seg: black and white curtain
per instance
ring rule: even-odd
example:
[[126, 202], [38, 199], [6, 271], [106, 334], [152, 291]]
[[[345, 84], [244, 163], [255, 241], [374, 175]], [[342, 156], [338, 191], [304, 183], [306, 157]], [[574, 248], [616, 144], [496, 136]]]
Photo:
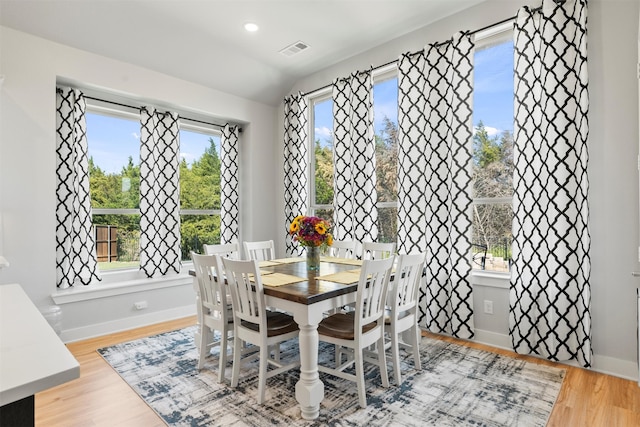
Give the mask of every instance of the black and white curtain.
[[56, 283], [58, 288], [68, 288], [76, 284], [89, 285], [93, 279], [100, 280], [97, 264], [95, 242], [93, 234], [91, 204], [89, 185], [88, 152], [85, 115], [86, 105], [84, 97], [80, 90], [66, 87], [56, 89], [56, 196], [57, 200], [56, 211]]
[[308, 204], [308, 195], [307, 186], [309, 170], [308, 163], [307, 138], [307, 122], [308, 108], [306, 98], [299, 92], [298, 94], [289, 96], [284, 99], [284, 185], [286, 252], [290, 256], [302, 255], [304, 249], [293, 242], [292, 238], [288, 232], [290, 224], [296, 216], [307, 214]]
[[221, 182], [220, 186], [221, 194], [221, 233], [220, 240], [222, 244], [235, 242], [239, 241], [239, 134], [239, 130], [237, 126], [231, 126], [227, 124], [222, 129], [220, 148], [221, 172]]
[[471, 209], [472, 121], [472, 88], [474, 44], [467, 34], [458, 33], [448, 42], [430, 45], [421, 52], [402, 55], [398, 61], [399, 107], [398, 113], [399, 137], [398, 181], [399, 185], [398, 236], [398, 248], [400, 253], [427, 252], [426, 277], [419, 296], [420, 325], [436, 333], [445, 333], [461, 338], [472, 338], [474, 334], [470, 254]]
[[590, 277], [590, 248], [587, 165], [588, 106], [587, 43], [587, 0], [569, 1], [559, 4], [545, 0], [541, 9], [522, 8], [518, 13], [514, 32], [515, 68], [514, 184], [513, 263], [510, 293], [510, 333], [514, 350], [520, 353], [535, 354], [554, 360], [575, 360], [585, 367], [591, 366]]
[[334, 235], [336, 239], [374, 242], [378, 239], [376, 178], [375, 145], [373, 122], [373, 85], [371, 69], [365, 72], [355, 72], [348, 78], [334, 81], [332, 90], [333, 102], [334, 164], [334, 199], [333, 203], [334, 213]]
[[140, 269], [149, 277], [164, 275], [170, 271], [179, 273], [181, 264], [180, 238], [179, 193], [179, 137], [178, 114], [168, 112], [159, 112], [152, 108], [141, 108], [140, 113], [141, 122], [140, 149], [140, 227], [141, 231], [140, 242]]

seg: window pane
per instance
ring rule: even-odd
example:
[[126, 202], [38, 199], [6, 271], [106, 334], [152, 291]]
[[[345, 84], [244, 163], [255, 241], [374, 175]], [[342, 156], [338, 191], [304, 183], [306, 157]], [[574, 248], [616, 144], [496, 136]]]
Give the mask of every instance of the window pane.
[[397, 77], [374, 84], [373, 90], [374, 109], [374, 122], [376, 149], [376, 174], [377, 180], [376, 185], [378, 202], [390, 202], [397, 201], [397, 167], [398, 157], [397, 138], [398, 134], [397, 115]]
[[220, 244], [220, 224], [221, 218], [219, 214], [213, 215], [181, 215], [181, 244], [182, 260], [191, 260], [190, 251], [203, 254], [202, 247], [203, 244]]
[[511, 224], [513, 216], [512, 204], [477, 204], [473, 206], [473, 234], [472, 238], [473, 268], [494, 271], [509, 271], [510, 266], [512, 235]]
[[181, 209], [220, 209], [220, 136], [212, 134], [208, 134], [187, 130], [180, 130], [180, 201]]
[[[86, 116], [90, 182], [91, 205], [93, 209], [139, 209], [140, 172], [139, 157], [139, 138], [140, 126], [138, 120], [88, 112]], [[139, 266], [140, 215], [136, 214], [94, 214], [93, 219], [98, 265], [100, 270], [135, 268]]]
[[333, 222], [333, 211], [332, 207], [327, 209], [316, 209], [314, 213], [315, 216], [319, 217], [328, 221], [331, 223]]
[[93, 209], [108, 208], [133, 209], [139, 207], [140, 167], [139, 162], [140, 144], [139, 139], [140, 127], [139, 122], [135, 120], [93, 113], [88, 112], [86, 116], [89, 163], [91, 203]]
[[329, 205], [333, 203], [333, 148], [332, 117], [333, 99], [328, 99], [323, 101], [315, 103], [313, 111], [314, 135], [314, 156], [315, 184], [315, 199], [311, 205]]
[[[181, 210], [219, 210], [221, 201], [220, 176], [221, 167], [220, 156], [220, 138], [219, 134], [180, 129], [180, 154], [181, 158], [180, 171], [180, 196]], [[191, 260], [190, 251], [202, 253], [202, 244], [220, 244], [220, 214], [188, 214], [182, 213], [181, 218], [181, 245], [182, 261]]]
[[137, 268], [139, 264], [140, 249], [139, 245], [140, 233], [140, 215], [123, 215], [109, 214], [107, 215], [93, 215], [94, 230], [96, 245], [96, 253], [98, 261], [98, 266], [100, 270], [110, 270], [128, 268]]
[[383, 207], [378, 209], [378, 242], [395, 243], [397, 235], [397, 207]]
[[[474, 95], [473, 118], [475, 129], [473, 140], [473, 199], [512, 198], [513, 191], [513, 42], [509, 40], [478, 48], [475, 53], [474, 64]], [[512, 207], [510, 203], [475, 204], [473, 208], [472, 245], [473, 268], [507, 272], [509, 268], [512, 222]]]

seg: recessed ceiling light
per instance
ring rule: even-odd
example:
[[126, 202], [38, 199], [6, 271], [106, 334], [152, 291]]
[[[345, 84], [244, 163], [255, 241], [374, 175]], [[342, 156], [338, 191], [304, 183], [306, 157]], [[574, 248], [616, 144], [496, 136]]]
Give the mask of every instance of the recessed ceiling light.
[[245, 30], [249, 32], [254, 32], [258, 31], [259, 28], [257, 24], [249, 22], [244, 25]]

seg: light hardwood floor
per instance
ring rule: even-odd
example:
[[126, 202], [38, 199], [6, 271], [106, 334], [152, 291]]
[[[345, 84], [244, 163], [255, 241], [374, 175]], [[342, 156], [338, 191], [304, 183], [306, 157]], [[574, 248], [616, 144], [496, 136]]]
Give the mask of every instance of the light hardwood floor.
[[[155, 414], [101, 357], [95, 349], [195, 324], [195, 316], [69, 344], [68, 348], [80, 363], [81, 371], [80, 378], [36, 395], [35, 402], [36, 426], [88, 427], [93, 426], [143, 427], [164, 426], [164, 422]], [[575, 427], [592, 426], [615, 427], [640, 426], [640, 388], [636, 382], [577, 368], [561, 365], [567, 369], [567, 374], [549, 422], [550, 427]], [[527, 356], [516, 355], [511, 352], [479, 344], [428, 334], [433, 337], [533, 362], [558, 366], [554, 363]]]

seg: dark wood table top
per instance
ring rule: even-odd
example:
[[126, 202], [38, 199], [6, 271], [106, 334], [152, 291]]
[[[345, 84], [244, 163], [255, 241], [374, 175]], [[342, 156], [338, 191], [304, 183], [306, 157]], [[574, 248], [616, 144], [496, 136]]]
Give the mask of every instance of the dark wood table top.
[[357, 280], [355, 283], [347, 284], [318, 279], [318, 277], [349, 270], [360, 269], [358, 265], [340, 263], [330, 261], [326, 258], [322, 258], [319, 271], [308, 271], [307, 267], [306, 258], [299, 262], [286, 263], [260, 268], [262, 270], [291, 275], [307, 279], [304, 281], [278, 286], [264, 286], [265, 294], [307, 305], [320, 301], [357, 291]]
[[[357, 291], [357, 279], [354, 283], [346, 284], [326, 280], [318, 279], [319, 277], [350, 270], [357, 270], [361, 267], [352, 263], [343, 263], [339, 260], [333, 261], [329, 258], [322, 257], [319, 271], [308, 271], [305, 258], [287, 259], [281, 263], [276, 260], [266, 263], [270, 265], [261, 266], [260, 270], [266, 273], [270, 272], [296, 276], [304, 280], [298, 282], [276, 286], [264, 286], [265, 295], [276, 297], [302, 304], [307, 305]], [[190, 269], [189, 274], [195, 277], [195, 271]]]

